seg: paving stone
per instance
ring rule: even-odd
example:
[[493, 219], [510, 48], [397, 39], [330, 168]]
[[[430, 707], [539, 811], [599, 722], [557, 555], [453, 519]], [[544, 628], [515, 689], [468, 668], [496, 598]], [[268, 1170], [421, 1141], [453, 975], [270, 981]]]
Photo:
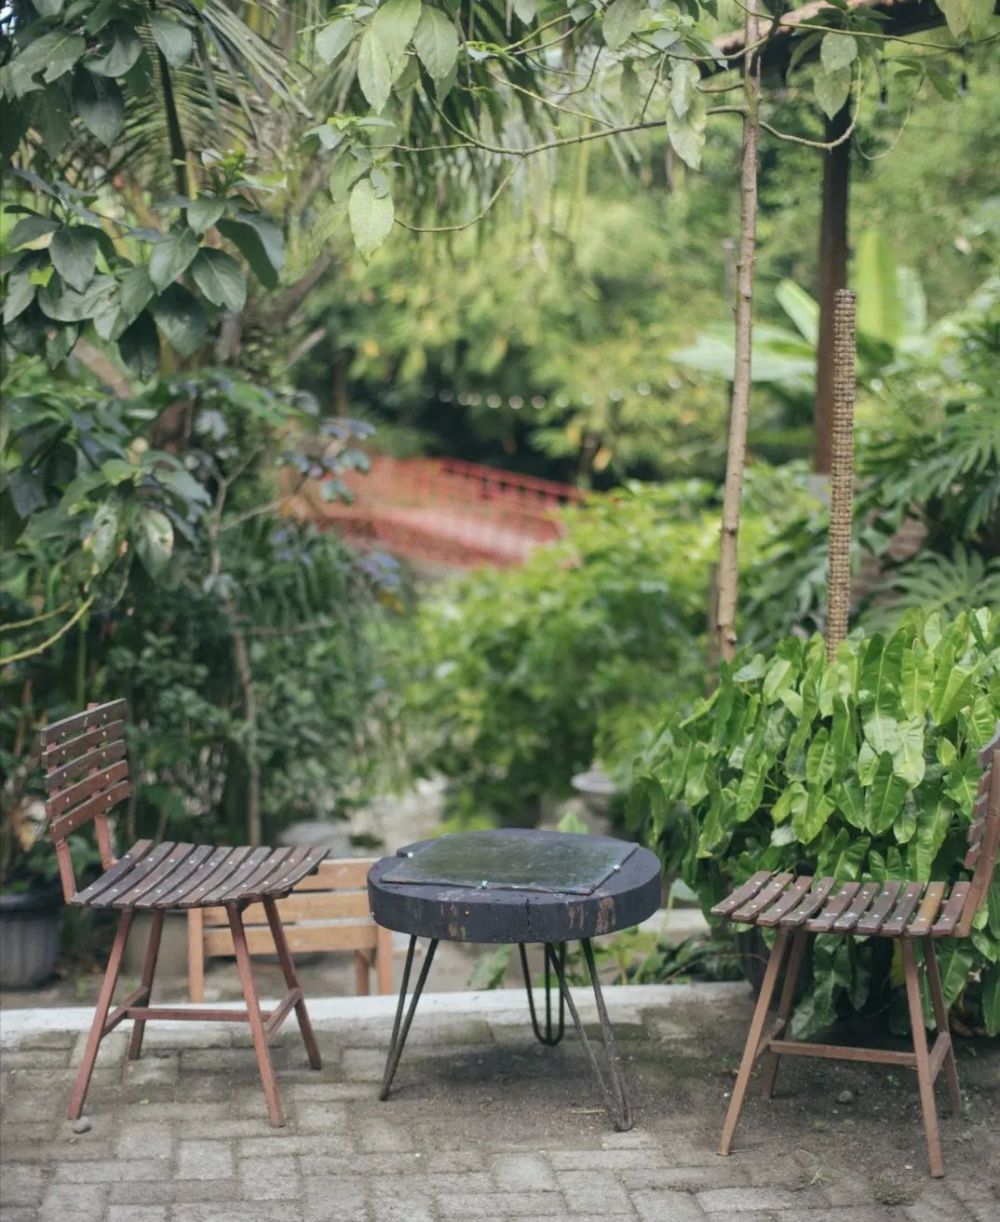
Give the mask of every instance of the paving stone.
[[692, 1193], [714, 1188], [744, 1186], [749, 1184], [746, 1170], [728, 1161], [718, 1160], [714, 1165], [695, 1167], [664, 1167], [626, 1168], [619, 1172], [621, 1182], [629, 1191], [660, 1189], [667, 1189]]
[[213, 1180], [232, 1177], [235, 1173], [235, 1163], [231, 1146], [223, 1140], [182, 1140], [179, 1146], [177, 1175], [181, 1180], [202, 1179]]
[[554, 1168], [558, 1170], [623, 1170], [631, 1168], [649, 1168], [662, 1166], [663, 1156], [658, 1150], [641, 1148], [636, 1150], [563, 1150], [551, 1151], [548, 1156]]
[[144, 1205], [119, 1205], [110, 1206], [106, 1218], [106, 1222], [167, 1222], [168, 1210], [166, 1206]]
[[295, 1120], [298, 1129], [304, 1132], [321, 1132], [331, 1135], [347, 1129], [351, 1116], [348, 1106], [342, 1102], [316, 1102], [298, 1106], [295, 1111]]
[[49, 1186], [43, 1197], [38, 1216], [39, 1222], [65, 1222], [69, 1218], [75, 1222], [103, 1222], [106, 1210], [107, 1186], [99, 1184], [59, 1184]]
[[935, 1187], [925, 1189], [916, 1202], [903, 1208], [904, 1216], [911, 1222], [967, 1222], [973, 1216], [968, 1205], [957, 1200], [952, 1194]]
[[13, 1165], [5, 1159], [5, 1164], [0, 1175], [2, 1186], [0, 1190], [0, 1202], [6, 1206], [32, 1206], [38, 1204], [49, 1176], [42, 1166], [25, 1164]]
[[544, 1155], [525, 1152], [502, 1154], [495, 1157], [492, 1161], [492, 1167], [497, 1186], [502, 1191], [535, 1191], [556, 1189], [557, 1183], [551, 1162]]
[[[96, 1159], [92, 1161], [75, 1162], [56, 1165], [55, 1178], [57, 1183], [116, 1183], [122, 1179], [125, 1171], [130, 1179], [149, 1180], [169, 1179], [173, 1175], [170, 1160], [164, 1159], [130, 1160], [126, 1169], [118, 1159]], [[4, 1179], [4, 1190], [6, 1190], [6, 1179]]]
[[539, 1217], [557, 1216], [566, 1213], [562, 1196], [557, 1192], [501, 1193], [482, 1196], [462, 1194], [449, 1194], [436, 1200], [436, 1208], [443, 1219], [488, 1218], [506, 1218], [519, 1215]]
[[173, 1222], [275, 1222], [295, 1219], [300, 1216], [300, 1204], [293, 1200], [282, 1202], [272, 1201], [256, 1202], [183, 1204], [174, 1206], [171, 1217]]
[[123, 1086], [128, 1087], [143, 1087], [150, 1086], [159, 1087], [176, 1085], [179, 1079], [180, 1061], [177, 1053], [162, 1055], [145, 1055], [137, 1061], [126, 1061], [123, 1070]]
[[121, 1132], [116, 1143], [116, 1152], [119, 1158], [127, 1159], [171, 1158], [174, 1151], [174, 1135], [170, 1126], [164, 1121], [151, 1121], [128, 1127]]
[[361, 1152], [404, 1151], [412, 1151], [415, 1143], [415, 1134], [409, 1126], [400, 1125], [386, 1120], [366, 1117], [358, 1122], [353, 1135]]
[[297, 1196], [300, 1189], [298, 1164], [295, 1157], [284, 1157], [240, 1160], [239, 1175], [243, 1199], [256, 1200], [277, 1200]]
[[37, 1212], [33, 1207], [19, 1206], [8, 1206], [0, 1204], [0, 1222], [37, 1222], [38, 1216]]
[[571, 1212], [604, 1212], [610, 1216], [622, 1215], [633, 1216], [632, 1204], [628, 1194], [613, 1173], [590, 1170], [575, 1170], [557, 1172], [558, 1185]]
[[772, 1210], [797, 1210], [801, 1213], [811, 1208], [822, 1208], [826, 1203], [818, 1192], [810, 1190], [796, 1192], [781, 1188], [741, 1187], [728, 1187], [707, 1190], [697, 1195], [698, 1203], [705, 1212]]
[[665, 1190], [652, 1190], [632, 1193], [631, 1199], [637, 1213], [642, 1222], [703, 1222], [704, 1214], [695, 1200], [690, 1194]]
[[314, 1176], [304, 1175], [303, 1222], [361, 1222], [367, 1216], [368, 1182], [363, 1176]]
[[[98, 1070], [111, 1064], [121, 1062], [125, 1056], [129, 1037], [127, 1033], [120, 1029], [111, 1032], [101, 1041], [96, 1064]], [[70, 1067], [77, 1068], [81, 1063], [89, 1038], [88, 1034], [80, 1033], [76, 1039], [69, 1062]]]

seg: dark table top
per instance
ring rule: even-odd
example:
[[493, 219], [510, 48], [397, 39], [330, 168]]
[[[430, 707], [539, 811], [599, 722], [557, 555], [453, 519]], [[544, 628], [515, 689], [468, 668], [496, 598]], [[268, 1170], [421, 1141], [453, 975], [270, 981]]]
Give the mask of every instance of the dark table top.
[[367, 884], [374, 919], [385, 927], [413, 935], [446, 940], [490, 943], [559, 942], [604, 934], [636, 924], [653, 913], [662, 902], [660, 861], [647, 849], [614, 838], [524, 829], [499, 829], [494, 831], [461, 833], [404, 846], [395, 856], [381, 859], [371, 869]]

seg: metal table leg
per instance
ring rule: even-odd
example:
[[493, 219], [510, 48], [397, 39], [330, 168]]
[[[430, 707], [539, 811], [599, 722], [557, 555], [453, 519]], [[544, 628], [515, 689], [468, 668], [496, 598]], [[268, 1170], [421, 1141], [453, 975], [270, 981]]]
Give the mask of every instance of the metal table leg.
[[559, 995], [558, 1026], [553, 1030], [550, 967], [558, 982], [559, 975], [556, 966], [556, 956], [558, 952], [560, 968], [564, 968], [566, 951], [565, 943], [558, 944], [558, 950], [550, 943], [544, 944], [545, 998], [545, 1029], [544, 1034], [539, 1026], [525, 947], [521, 942], [519, 949], [521, 963], [527, 994], [532, 1025], [536, 1039], [545, 1046], [556, 1046], [563, 1038], [565, 1027], [565, 1001], [560, 988]]
[[630, 1102], [620, 1070], [612, 1028], [607, 1012], [600, 984], [590, 940], [582, 939], [581, 944], [594, 992], [606, 1056], [610, 1084], [605, 1080], [592, 1045], [583, 1026], [565, 978], [564, 965], [553, 956], [553, 963], [565, 1001], [575, 1028], [607, 1104], [617, 1131], [628, 1131], [634, 1124]]
[[379, 1094], [379, 1100], [386, 1100], [414, 1017], [418, 1002], [424, 987], [438, 943], [438, 939], [430, 939], [427, 951], [404, 1022], [403, 1016], [407, 989], [417, 940], [416, 936], [411, 936], [408, 948], [388, 1056], [383, 1079]]

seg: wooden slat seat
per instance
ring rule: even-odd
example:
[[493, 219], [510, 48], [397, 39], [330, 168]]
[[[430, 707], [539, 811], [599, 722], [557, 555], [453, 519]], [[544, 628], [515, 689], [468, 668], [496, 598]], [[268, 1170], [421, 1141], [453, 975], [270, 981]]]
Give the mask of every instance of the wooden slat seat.
[[[246, 1021], [250, 1028], [272, 1125], [285, 1123], [268, 1045], [289, 1013], [295, 1011], [311, 1067], [321, 1068], [321, 1059], [276, 903], [318, 867], [325, 854], [317, 848], [216, 847], [182, 842], [139, 840], [115, 860], [108, 820], [109, 812], [132, 793], [125, 730], [128, 709], [124, 701], [112, 701], [43, 728], [40, 737], [47, 789], [46, 814], [66, 902], [87, 908], [118, 910], [119, 920], [95, 1014], [69, 1106], [69, 1119], [80, 1118], [101, 1040], [124, 1020], [134, 1021], [128, 1052], [130, 1060], [140, 1056], [145, 1024], [149, 1019]], [[195, 913], [218, 906], [228, 924], [247, 1009], [243, 1011], [151, 1007], [150, 1000], [165, 912], [186, 908]], [[242, 913], [251, 903], [262, 909], [269, 930], [268, 951], [277, 955], [288, 988], [274, 1011], [261, 1011], [253, 978], [250, 947]], [[110, 1009], [135, 911], [153, 913], [140, 984], [115, 1010]], [[104, 873], [83, 888], [77, 889], [68, 838], [87, 824], [93, 824]]]
[[[977, 752], [981, 774], [971, 812], [964, 865], [973, 877], [952, 882], [897, 879], [838, 880], [829, 876], [818, 879], [784, 872], [757, 871], [712, 908], [713, 915], [729, 922], [776, 930], [722, 1133], [720, 1153], [729, 1154], [755, 1062], [764, 1057], [764, 1097], [771, 1098], [781, 1056], [791, 1055], [873, 1062], [912, 1069], [917, 1073], [931, 1175], [944, 1174], [933, 1086], [938, 1074], [944, 1075], [953, 1112], [962, 1107], [956, 1063], [948, 1027], [948, 1013], [935, 951], [936, 939], [967, 937], [989, 891], [1000, 854], [1000, 722], [992, 739]], [[912, 1052], [802, 1042], [784, 1038], [795, 1005], [797, 980], [808, 939], [814, 935], [833, 937], [885, 938], [898, 940], [914, 1045]], [[923, 1017], [918, 949], [921, 953], [938, 1033], [930, 1048]], [[765, 1034], [769, 1011], [784, 971], [776, 1024]]]
[[949, 895], [945, 882], [923, 883], [892, 880], [883, 883], [850, 881], [838, 885], [831, 877], [820, 879], [783, 873], [759, 872], [710, 911], [736, 924], [793, 929], [803, 927], [810, 933], [854, 934], [858, 936], [903, 937], [945, 936], [956, 928], [970, 896], [970, 883], [957, 883]]
[[[140, 841], [97, 881], [72, 896], [71, 903], [93, 908], [130, 907], [142, 910], [181, 907], [208, 907], [236, 899], [249, 901], [285, 897], [307, 875], [317, 868], [326, 853], [320, 849], [297, 850], [293, 862], [287, 849], [253, 851], [248, 847], [224, 849], [163, 841], [153, 849], [150, 841]], [[255, 853], [253, 870], [234, 881], [238, 867], [251, 853]], [[225, 870], [227, 862], [231, 865], [230, 875]]]

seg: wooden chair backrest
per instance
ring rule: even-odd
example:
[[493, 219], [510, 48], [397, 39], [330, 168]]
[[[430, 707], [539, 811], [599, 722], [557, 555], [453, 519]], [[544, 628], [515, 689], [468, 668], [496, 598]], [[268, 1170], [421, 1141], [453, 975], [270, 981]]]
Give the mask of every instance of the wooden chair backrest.
[[[325, 859], [315, 873], [300, 881], [290, 895], [276, 903], [292, 954], [339, 951], [354, 951], [356, 962], [356, 988], [359, 993], [368, 994], [370, 966], [375, 965], [379, 993], [392, 993], [392, 953], [391, 932], [376, 926], [371, 916], [367, 890], [367, 874], [375, 859]], [[189, 989], [192, 1001], [203, 1001], [204, 959], [235, 954], [227, 914], [223, 906], [189, 910]], [[275, 949], [263, 905], [251, 904], [242, 912], [250, 954], [273, 954]]]
[[50, 724], [40, 731], [41, 758], [45, 771], [47, 792], [46, 811], [49, 833], [55, 848], [64, 897], [68, 902], [77, 890], [67, 838], [72, 833], [92, 821], [103, 867], [107, 868], [114, 863], [107, 814], [131, 793], [128, 764], [124, 734], [127, 705], [123, 699], [89, 707], [87, 711]]
[[981, 775], [968, 838], [969, 847], [964, 863], [967, 869], [974, 871], [962, 919], [955, 931], [958, 936], [968, 936], [974, 916], [986, 899], [994, 874], [1000, 849], [1000, 722], [998, 722], [994, 736], [978, 753], [978, 761], [983, 770]]

